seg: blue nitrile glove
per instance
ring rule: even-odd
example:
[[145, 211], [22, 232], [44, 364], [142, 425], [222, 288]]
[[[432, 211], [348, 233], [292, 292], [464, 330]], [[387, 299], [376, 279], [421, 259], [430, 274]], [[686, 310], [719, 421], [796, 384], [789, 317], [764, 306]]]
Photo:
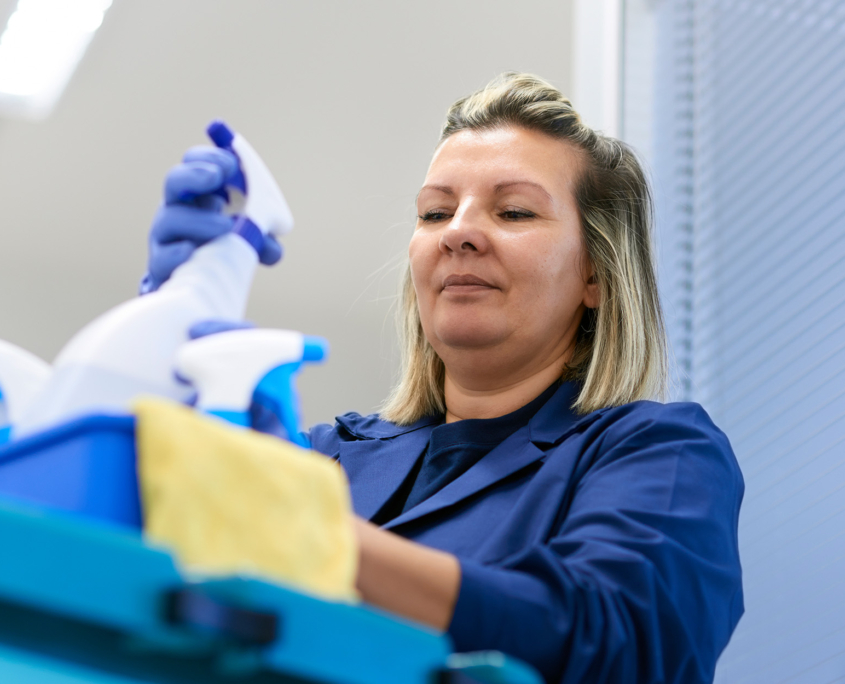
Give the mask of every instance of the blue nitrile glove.
[[211, 319], [199, 322], [190, 327], [188, 333], [191, 340], [201, 338], [209, 335], [236, 330], [251, 329], [256, 325], [249, 321], [235, 321], [224, 319]]
[[[253, 402], [250, 408], [250, 427], [257, 431], [284, 439], [288, 439], [288, 433], [278, 418], [272, 411], [260, 404]], [[220, 319], [211, 319], [194, 324], [189, 330], [189, 336], [192, 340], [210, 335], [234, 330], [249, 329], [255, 327], [253, 323], [246, 321], [235, 321]]]
[[[192, 148], [184, 155], [183, 163], [171, 168], [166, 177], [164, 187], [164, 202], [154, 218], [149, 237], [149, 257], [148, 272], [141, 282], [140, 295], [157, 290], [170, 276], [175, 269], [190, 258], [196, 248], [232, 229], [233, 219], [222, 212], [225, 205], [225, 184], [238, 170], [238, 160], [231, 152], [217, 148], [205, 146]], [[266, 235], [259, 260], [262, 264], [273, 265], [282, 258], [282, 248], [272, 235]]]

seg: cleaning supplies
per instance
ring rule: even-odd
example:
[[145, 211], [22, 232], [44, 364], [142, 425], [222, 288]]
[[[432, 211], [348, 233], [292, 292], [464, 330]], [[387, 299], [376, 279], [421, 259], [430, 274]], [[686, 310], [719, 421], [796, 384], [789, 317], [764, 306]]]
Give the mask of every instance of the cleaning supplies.
[[324, 361], [329, 346], [324, 339], [289, 330], [241, 329], [214, 334], [185, 343], [179, 349], [176, 356], [176, 372], [182, 378], [190, 382], [198, 392], [197, 408], [242, 426], [250, 426], [250, 406], [255, 402], [271, 412], [275, 416], [289, 440], [303, 447], [309, 446], [300, 432], [299, 400], [294, 381], [303, 363]]
[[6, 442], [11, 425], [16, 424], [25, 413], [29, 405], [48, 380], [51, 373], [51, 366], [31, 353], [8, 342], [0, 340], [0, 443]]
[[233, 152], [239, 160], [239, 170], [230, 183], [230, 189], [235, 192], [224, 193], [224, 197], [228, 202], [231, 210], [236, 216], [236, 222], [233, 231], [255, 246], [256, 252], [260, 252], [262, 236], [269, 233], [278, 236], [286, 235], [293, 228], [293, 218], [284, 197], [273, 176], [253, 147], [242, 136], [232, 131], [223, 121], [215, 121], [208, 126], [207, 133], [217, 147]]
[[283, 235], [292, 229], [292, 216], [282, 194], [265, 164], [244, 138], [231, 132], [222, 122], [214, 122], [207, 131], [216, 144], [234, 152], [239, 162], [239, 172], [232, 182], [232, 205], [238, 210], [232, 231], [201, 246], [156, 292], [124, 303], [102, 315], [80, 331], [61, 351], [54, 362], [54, 372], [13, 431], [17, 437], [85, 413], [127, 413], [132, 400], [139, 394], [151, 394], [183, 401], [191, 391], [174, 377], [173, 364], [176, 351], [188, 338], [187, 329], [194, 323], [211, 318], [240, 320], [243, 316], [260, 249], [266, 234]]
[[237, 429], [168, 400], [142, 399], [135, 404], [139, 477], [146, 539], [170, 548], [186, 571], [209, 575], [243, 574], [268, 578], [329, 599], [354, 599], [357, 568], [357, 550], [348, 485], [341, 466], [323, 456], [251, 430]]

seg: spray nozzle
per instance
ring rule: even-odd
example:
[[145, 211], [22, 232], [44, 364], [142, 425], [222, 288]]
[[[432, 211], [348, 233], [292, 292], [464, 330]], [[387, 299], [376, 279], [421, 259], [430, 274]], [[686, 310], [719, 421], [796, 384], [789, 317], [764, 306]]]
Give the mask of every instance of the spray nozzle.
[[[293, 218], [286, 201], [273, 176], [263, 161], [251, 145], [242, 137], [221, 120], [215, 120], [207, 127], [207, 133], [216, 146], [231, 152], [238, 158], [238, 172], [226, 182], [227, 188], [234, 190], [243, 199], [237, 203], [234, 231], [242, 236], [260, 253], [263, 246], [264, 236], [268, 234], [280, 236], [289, 232], [293, 226]], [[221, 195], [231, 206], [235, 205], [225, 190]]]
[[176, 373], [192, 382], [198, 393], [197, 408], [244, 426], [250, 425], [250, 407], [256, 405], [273, 415], [289, 440], [301, 446], [308, 446], [300, 434], [299, 400], [294, 381], [303, 363], [324, 361], [328, 353], [328, 344], [323, 338], [305, 335], [294, 331], [259, 329], [241, 329], [210, 335], [183, 344], [176, 357]]

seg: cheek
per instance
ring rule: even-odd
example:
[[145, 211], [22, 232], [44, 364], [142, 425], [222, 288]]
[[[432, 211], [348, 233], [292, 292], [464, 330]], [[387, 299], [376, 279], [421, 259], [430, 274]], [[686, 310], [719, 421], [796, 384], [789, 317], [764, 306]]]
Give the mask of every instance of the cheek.
[[426, 271], [430, 270], [427, 266], [426, 252], [425, 247], [425, 240], [419, 233], [415, 233], [410, 240], [408, 251], [409, 262], [412, 280], [419, 293], [419, 289]]
[[536, 312], [536, 307], [549, 311], [570, 310], [582, 302], [584, 286], [581, 271], [581, 247], [579, 239], [556, 240], [548, 239], [529, 245], [527, 249], [520, 250], [512, 271], [522, 284], [522, 299], [529, 301]]
[[420, 310], [423, 315], [429, 307], [432, 297], [432, 288], [431, 281], [437, 261], [437, 243], [432, 241], [431, 236], [416, 231], [410, 240], [408, 251], [411, 279], [415, 289]]

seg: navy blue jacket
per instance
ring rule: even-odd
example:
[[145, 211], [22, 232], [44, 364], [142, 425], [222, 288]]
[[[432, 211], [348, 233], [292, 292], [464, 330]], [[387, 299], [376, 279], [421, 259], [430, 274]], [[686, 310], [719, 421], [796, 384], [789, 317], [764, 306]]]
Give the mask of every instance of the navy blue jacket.
[[[549, 683], [711, 683], [716, 663], [743, 611], [740, 568], [737, 545], [737, 518], [743, 491], [742, 477], [728, 441], [698, 404], [637, 402], [580, 416], [571, 410], [578, 386], [566, 382], [524, 427], [502, 442], [460, 477], [383, 527], [411, 540], [455, 554], [462, 569], [460, 592], [449, 631], [458, 651], [497, 649], [534, 664]], [[397, 490], [425, 448], [439, 416], [401, 427], [370, 416], [348, 413], [331, 425], [318, 425], [310, 432], [313, 448], [340, 461], [349, 478], [354, 510], [370, 520]]]

